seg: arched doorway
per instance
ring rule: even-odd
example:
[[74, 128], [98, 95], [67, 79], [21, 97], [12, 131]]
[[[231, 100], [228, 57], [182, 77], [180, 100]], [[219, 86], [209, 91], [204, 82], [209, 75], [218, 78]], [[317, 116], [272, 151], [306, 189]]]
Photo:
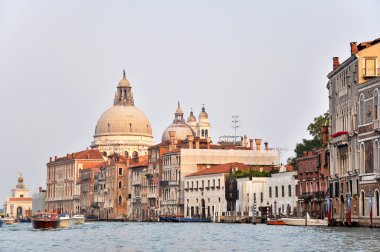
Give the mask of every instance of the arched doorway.
[[23, 216], [22, 212], [23, 213], [22, 207], [18, 207], [17, 210], [17, 218], [20, 218], [20, 220]]
[[205, 201], [203, 198], [201, 201], [201, 218], [205, 218]]
[[362, 216], [365, 216], [365, 198], [364, 200], [365, 196], [364, 191], [361, 191], [361, 196], [360, 194], [361, 202], [361, 208]]

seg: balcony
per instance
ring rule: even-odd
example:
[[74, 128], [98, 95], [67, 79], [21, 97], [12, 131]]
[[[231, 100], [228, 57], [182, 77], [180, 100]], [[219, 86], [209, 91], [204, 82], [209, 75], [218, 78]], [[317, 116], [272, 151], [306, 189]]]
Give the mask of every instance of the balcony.
[[140, 186], [141, 182], [142, 181], [136, 180], [132, 180], [132, 186]]
[[175, 180], [171, 181], [168, 181], [168, 185], [171, 186], [179, 186], [179, 181]]
[[331, 138], [330, 143], [336, 146], [341, 146], [348, 145], [349, 138], [348, 136], [348, 132], [342, 131], [344, 132], [338, 132], [332, 135], [331, 134]]
[[155, 194], [157, 193], [155, 193], [151, 192], [147, 194], [147, 198], [153, 199], [151, 198], [156, 198], [159, 196]]
[[376, 120], [374, 120], [373, 123], [373, 129], [376, 131], [380, 131], [380, 120], [378, 119]]
[[160, 205], [162, 206], [177, 205], [178, 205], [178, 201], [176, 200], [161, 200], [161, 201]]
[[168, 187], [169, 183], [169, 181], [159, 181], [159, 186], [162, 187]]

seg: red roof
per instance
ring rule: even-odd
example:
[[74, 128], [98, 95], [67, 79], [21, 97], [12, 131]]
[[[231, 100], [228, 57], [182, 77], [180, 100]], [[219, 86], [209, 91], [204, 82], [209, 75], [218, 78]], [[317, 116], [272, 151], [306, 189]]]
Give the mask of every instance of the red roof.
[[225, 173], [229, 173], [230, 170], [236, 168], [239, 170], [249, 170], [250, 167], [249, 166], [242, 163], [234, 162], [233, 163], [229, 163], [217, 165], [210, 168], [205, 169], [192, 174], [186, 176], [186, 177], [197, 176], [212, 174]]
[[294, 171], [294, 167], [293, 166], [288, 164], [289, 165], [285, 165], [287, 173], [288, 172]]
[[68, 160], [79, 159], [103, 159], [103, 155], [100, 151], [96, 150], [90, 149], [89, 150], [85, 150], [69, 154], [65, 155], [67, 156], [60, 157], [55, 160], [53, 160], [53, 162], [56, 161]]
[[148, 156], [141, 156], [137, 158], [139, 159], [137, 160], [135, 160], [131, 159], [131, 162], [129, 168], [142, 167], [147, 167], [148, 165]]
[[108, 163], [104, 161], [84, 161], [82, 164], [82, 168], [85, 169], [95, 168], [99, 168], [106, 165]]

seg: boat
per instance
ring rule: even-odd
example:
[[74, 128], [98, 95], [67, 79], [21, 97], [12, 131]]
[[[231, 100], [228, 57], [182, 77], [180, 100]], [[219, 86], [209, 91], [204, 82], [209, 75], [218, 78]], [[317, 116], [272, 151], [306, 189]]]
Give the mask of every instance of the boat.
[[7, 225], [10, 225], [15, 223], [15, 219], [12, 217], [6, 217], [3, 219], [3, 223]]
[[38, 213], [32, 217], [32, 222], [33, 228], [38, 229], [52, 229], [59, 228], [60, 224], [60, 220], [57, 213], [41, 212], [42, 213]]
[[311, 219], [308, 213], [307, 212], [306, 218], [282, 218], [282, 221], [286, 224], [284, 225], [295, 226], [328, 226], [328, 222], [325, 218], [324, 220], [320, 219]]
[[286, 225], [284, 221], [281, 219], [274, 220], [268, 219], [266, 222], [267, 225]]
[[31, 219], [29, 218], [21, 218], [17, 220], [19, 221], [17, 222], [22, 223], [31, 223]]
[[211, 219], [209, 218], [185, 218], [177, 217], [163, 216], [159, 216], [160, 223], [161, 222], [194, 222], [198, 223], [203, 222], [211, 222]]
[[1, 217], [0, 218], [0, 227], [2, 227], [3, 223], [3, 221]]
[[67, 228], [71, 226], [71, 219], [69, 215], [70, 214], [60, 214], [59, 217], [59, 224], [60, 228]]
[[78, 214], [76, 216], [75, 214], [72, 218], [72, 222], [75, 224], [84, 224], [85, 220], [85, 219], [84, 215]]

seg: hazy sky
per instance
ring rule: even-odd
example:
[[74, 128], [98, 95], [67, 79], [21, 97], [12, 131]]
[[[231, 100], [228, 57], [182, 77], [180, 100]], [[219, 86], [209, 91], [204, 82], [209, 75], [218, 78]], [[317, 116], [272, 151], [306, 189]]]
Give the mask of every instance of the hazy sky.
[[[18, 172], [22, 172], [26, 185], [34, 192], [46, 183], [46, 165], [50, 156], [61, 155], [85, 149], [92, 141], [96, 123], [101, 114], [113, 104], [113, 96], [124, 67], [133, 89], [135, 105], [144, 111], [151, 122], [156, 144], [160, 141], [163, 130], [172, 122], [178, 99], [182, 103], [186, 119], [192, 106], [197, 117], [204, 102], [212, 125], [212, 138], [215, 143], [220, 135], [233, 134], [230, 117], [234, 114], [240, 115], [239, 135], [246, 133], [249, 138], [261, 138], [269, 142], [270, 147], [294, 148], [295, 144], [308, 136], [306, 128], [313, 118], [328, 110], [326, 76], [332, 68], [332, 56], [339, 56], [343, 62], [349, 55], [349, 43], [372, 40], [380, 36], [380, 1], [334, 1], [330, 0], [304, 1], [113, 1], [0, 1], [0, 94], [1, 134], [0, 203], [4, 202], [17, 182]], [[290, 153], [282, 153], [284, 160]]]

